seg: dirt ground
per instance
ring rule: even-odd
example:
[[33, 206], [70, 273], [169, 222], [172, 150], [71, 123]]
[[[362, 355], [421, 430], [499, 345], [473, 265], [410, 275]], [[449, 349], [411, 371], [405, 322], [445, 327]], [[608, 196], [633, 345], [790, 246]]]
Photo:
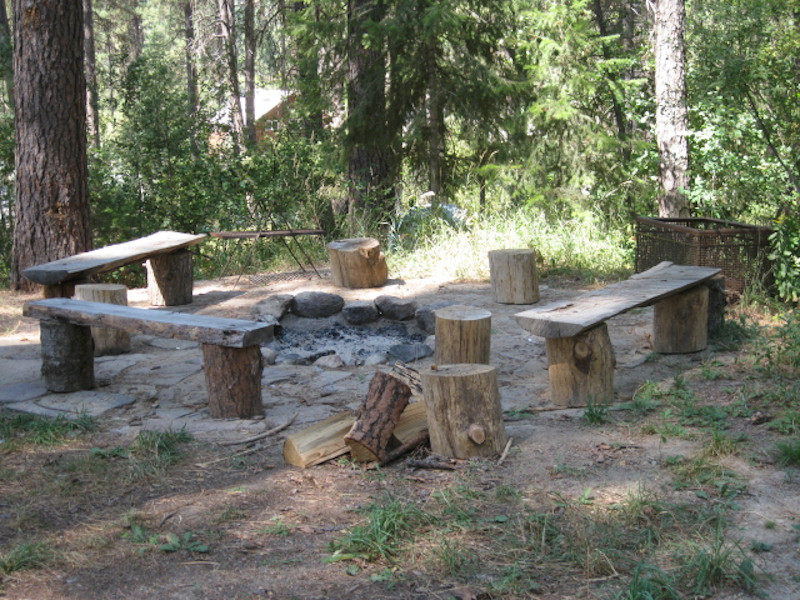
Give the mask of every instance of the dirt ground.
[[[0, 575], [0, 598], [19, 600], [247, 599], [506, 598], [611, 598], [620, 574], [597, 575], [567, 567], [539, 572], [535, 591], [501, 592], [487, 576], [460, 577], [434, 563], [430, 555], [418, 549], [418, 564], [406, 556], [401, 570], [392, 560], [331, 561], [330, 543], [364, 520], [362, 508], [387, 494], [423, 502], [441, 490], [462, 484], [486, 494], [501, 489], [515, 489], [526, 504], [546, 496], [580, 500], [599, 508], [621, 502], [643, 487], [669, 499], [703, 499], [705, 489], [675, 489], [669, 458], [696, 454], [708, 437], [708, 430], [699, 427], [694, 435], [670, 436], [646, 430], [630, 411], [620, 410], [647, 381], [669, 388], [677, 375], [702, 402], [727, 408], [742, 403], [752, 370], [744, 369], [748, 350], [724, 351], [712, 345], [706, 352], [679, 356], [654, 356], [649, 345], [652, 309], [638, 309], [608, 321], [617, 360], [615, 383], [617, 398], [602, 424], [588, 424], [584, 408], [558, 409], [550, 402], [543, 340], [532, 337], [518, 326], [512, 316], [527, 307], [493, 304], [488, 282], [391, 281], [381, 290], [339, 290], [327, 280], [253, 281], [241, 279], [197, 283], [194, 303], [182, 310], [249, 318], [255, 302], [274, 294], [311, 290], [334, 291], [349, 300], [368, 300], [382, 294], [414, 298], [420, 306], [443, 301], [487, 308], [492, 312], [491, 363], [497, 370], [510, 448], [505, 458], [458, 463], [453, 470], [419, 469], [401, 459], [379, 471], [366, 471], [344, 459], [303, 470], [285, 465], [282, 456], [283, 439], [322, 418], [361, 403], [376, 367], [346, 366], [333, 391], [323, 393], [314, 380], [320, 370], [271, 383], [265, 394], [265, 428], [280, 427], [297, 414], [288, 429], [252, 444], [236, 443], [248, 437], [235, 429], [224, 436], [196, 435], [188, 457], [159, 477], [138, 481], [96, 481], [106, 475], [62, 468], [96, 448], [108, 450], [118, 447], [124, 426], [128, 436], [153, 408], [152, 396], [98, 417], [99, 430], [68, 445], [0, 453], [0, 557], [15, 542], [47, 539], [58, 549], [58, 557], [41, 567]], [[722, 459], [745, 482], [727, 528], [759, 566], [761, 597], [800, 598], [799, 524], [800, 484], [796, 473], [778, 466], [771, 452], [775, 435], [749, 413], [730, 411], [729, 431], [747, 436], [747, 452]], [[38, 344], [37, 324], [19, 317], [20, 305], [30, 297], [4, 293], [0, 299], [0, 332], [35, 350]], [[560, 300], [586, 289], [573, 280], [542, 280], [540, 302]], [[134, 537], [144, 529], [165, 540], [172, 534], [187, 540], [177, 552], [163, 552]], [[714, 598], [757, 598], [739, 589], [721, 587]], [[193, 552], [186, 533], [208, 545], [207, 551]], [[129, 299], [135, 305], [146, 300], [142, 290], [132, 290]], [[149, 348], [164, 362], [171, 360], [168, 350]], [[749, 552], [754, 540], [770, 552]], [[411, 364], [420, 370], [430, 366], [431, 358]], [[25, 486], [38, 481], [46, 495]], [[29, 500], [23, 510], [17, 499], [24, 493]], [[501, 539], [495, 554], [503, 555]]]

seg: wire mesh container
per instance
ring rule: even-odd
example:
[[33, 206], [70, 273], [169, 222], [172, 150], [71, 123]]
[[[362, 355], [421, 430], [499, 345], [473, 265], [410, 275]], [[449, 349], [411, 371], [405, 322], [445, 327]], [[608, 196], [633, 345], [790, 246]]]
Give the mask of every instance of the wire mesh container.
[[759, 280], [769, 285], [771, 280], [771, 262], [768, 258], [770, 228], [710, 218], [694, 218], [672, 219], [637, 217], [636, 272], [642, 272], [665, 260], [682, 265], [716, 267], [721, 269], [728, 290], [741, 293], [749, 282]]

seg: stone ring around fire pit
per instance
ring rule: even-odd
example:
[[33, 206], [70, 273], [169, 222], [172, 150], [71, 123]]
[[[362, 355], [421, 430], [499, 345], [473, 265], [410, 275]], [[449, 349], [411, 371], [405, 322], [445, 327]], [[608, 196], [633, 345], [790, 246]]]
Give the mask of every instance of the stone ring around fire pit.
[[444, 301], [419, 307], [413, 300], [387, 295], [379, 296], [373, 301], [354, 301], [346, 303], [340, 295], [324, 292], [302, 292], [296, 295], [277, 294], [260, 301], [253, 307], [253, 319], [275, 323], [275, 339], [261, 347], [267, 364], [313, 364], [327, 368], [383, 364], [396, 361], [411, 362], [430, 356], [434, 353], [435, 310], [452, 304]]

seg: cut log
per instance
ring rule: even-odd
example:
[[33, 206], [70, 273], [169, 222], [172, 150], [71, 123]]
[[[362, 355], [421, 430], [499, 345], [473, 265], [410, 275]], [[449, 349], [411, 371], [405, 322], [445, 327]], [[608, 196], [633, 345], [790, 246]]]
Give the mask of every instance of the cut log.
[[597, 326], [572, 337], [546, 339], [546, 346], [551, 394], [553, 403], [560, 406], [581, 406], [591, 403], [605, 403], [613, 400], [613, 379], [615, 364], [615, 358], [606, 323]]
[[93, 341], [90, 327], [52, 320], [41, 320], [40, 325], [40, 333], [42, 364], [41, 371], [47, 390], [54, 392], [70, 392], [91, 389], [95, 386], [94, 371], [94, 356]]
[[[92, 336], [94, 341], [94, 352], [95, 356], [122, 354], [130, 351], [131, 344], [129, 333], [119, 329], [102, 327], [91, 327]], [[75, 297], [80, 300], [127, 306], [127, 287], [119, 284], [81, 284], [75, 286]]]
[[381, 251], [378, 240], [371, 238], [352, 238], [331, 242], [327, 244], [331, 266], [333, 283], [339, 287], [352, 288], [366, 288], [381, 287], [388, 279], [388, 269], [384, 255]]
[[435, 310], [435, 334], [435, 360], [437, 364], [450, 364], [469, 363], [488, 364], [490, 353], [491, 327], [491, 312], [483, 309], [467, 306], [454, 305]]
[[493, 250], [488, 253], [490, 270], [490, 278], [494, 302], [508, 304], [532, 304], [538, 302], [540, 298], [536, 265], [536, 252], [529, 249], [504, 249], [502, 250]]
[[501, 453], [507, 441], [495, 368], [484, 364], [453, 364], [439, 366], [421, 373], [432, 451], [439, 455], [461, 459], [492, 456]]
[[147, 274], [149, 302], [153, 306], [174, 306], [191, 304], [193, 297], [193, 260], [191, 252], [187, 250], [181, 250], [176, 252], [154, 256], [145, 262]]
[[411, 388], [388, 372], [377, 371], [370, 383], [367, 396], [359, 412], [358, 419], [345, 437], [345, 442], [349, 447], [354, 460], [363, 462], [384, 460], [393, 437], [393, 433], [411, 396]]
[[212, 418], [229, 418], [248, 419], [264, 414], [261, 392], [261, 381], [263, 369], [263, 359], [259, 345], [242, 348], [232, 348], [203, 343], [202, 347], [205, 377], [209, 399], [209, 410]]
[[[285, 463], [303, 468], [307, 468], [339, 457], [348, 453], [350, 449], [343, 439], [355, 423], [356, 417], [350, 410], [333, 416], [302, 431], [288, 436], [284, 444], [283, 454]], [[394, 435], [400, 444], [404, 445], [420, 438], [427, 430], [426, 410], [424, 403], [418, 402], [407, 405], [394, 431]]]
[[685, 292], [663, 299], [654, 305], [653, 338], [655, 352], [667, 354], [696, 352], [706, 348], [708, 337], [708, 314], [709, 288], [705, 286], [698, 286]]

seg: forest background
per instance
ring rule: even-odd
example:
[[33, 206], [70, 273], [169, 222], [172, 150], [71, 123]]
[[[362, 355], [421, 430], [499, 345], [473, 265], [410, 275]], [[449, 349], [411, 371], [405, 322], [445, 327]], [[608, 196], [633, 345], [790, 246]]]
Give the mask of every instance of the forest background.
[[[557, 223], [577, 239], [582, 231], [614, 232], [623, 253], [632, 254], [635, 215], [657, 215], [659, 193], [652, 13], [650, 3], [636, 0], [412, 0], [206, 1], [84, 0], [85, 61], [92, 240], [97, 247], [166, 229], [191, 232], [318, 226], [331, 235], [375, 235], [396, 248], [417, 245], [436, 227], [468, 227], [480, 222]], [[800, 7], [796, 0], [687, 1], [685, 42], [690, 178], [685, 193], [692, 215], [774, 226], [772, 249], [781, 296], [795, 301], [800, 291], [800, 214]], [[0, 281], [8, 284], [15, 212], [12, 37], [5, 9], [0, 35], [0, 63], [6, 83], [0, 108]], [[283, 90], [289, 102], [266, 136], [256, 134], [253, 100], [257, 89]], [[258, 260], [268, 260], [275, 246], [260, 246]]]

